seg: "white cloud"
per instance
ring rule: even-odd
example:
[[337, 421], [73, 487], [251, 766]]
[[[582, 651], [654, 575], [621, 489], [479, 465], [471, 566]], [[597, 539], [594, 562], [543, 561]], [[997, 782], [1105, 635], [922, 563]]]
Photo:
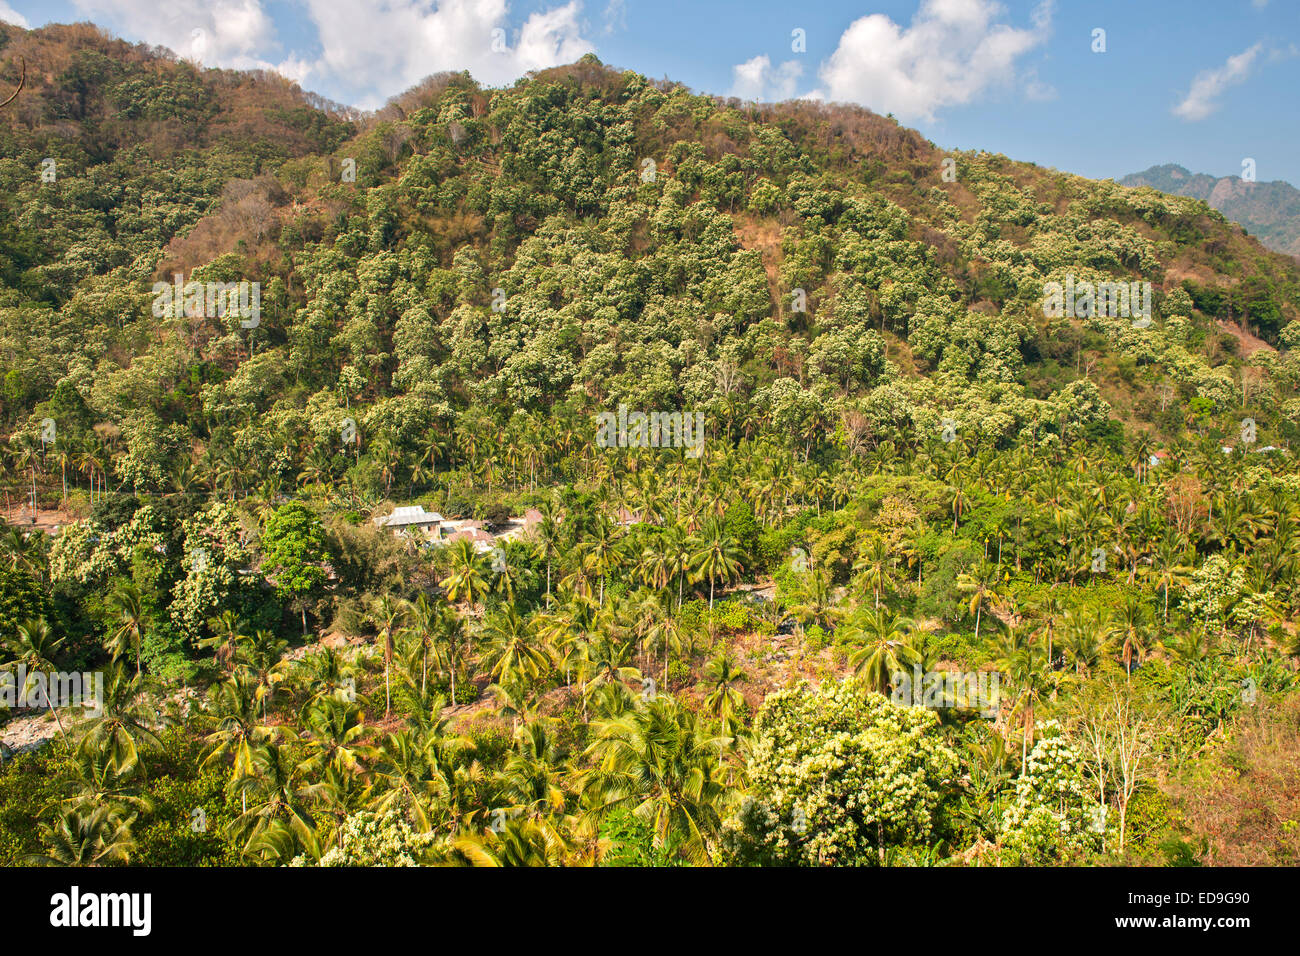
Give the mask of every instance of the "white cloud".
[[607, 35], [627, 29], [627, 13], [625, 0], [609, 0], [603, 14], [604, 24], [603, 32]]
[[730, 94], [741, 99], [766, 102], [782, 101], [792, 98], [798, 81], [803, 71], [802, 65], [796, 60], [789, 60], [774, 68], [766, 55], [760, 55], [733, 67], [733, 83]]
[[[1029, 28], [1016, 28], [998, 21], [1005, 9], [992, 0], [923, 0], [909, 27], [901, 27], [884, 14], [873, 14], [854, 21], [840, 38], [838, 47], [819, 72], [826, 89], [818, 92], [828, 100], [855, 102], [882, 113], [891, 112], [905, 120], [930, 119], [943, 107], [969, 103], [990, 87], [1015, 81], [1017, 60], [1046, 41], [1051, 31], [1052, 0], [1045, 0], [1032, 10]], [[1048, 88], [1030, 78], [1030, 95], [1050, 95]]]
[[[595, 49], [581, 34], [578, 0], [530, 15], [518, 31], [511, 31], [506, 0], [442, 0], [435, 6], [426, 0], [395, 0], [382, 7], [363, 7], [350, 0], [304, 0], [310, 17], [317, 28], [323, 52], [309, 67], [316, 83], [342, 92], [333, 96], [370, 109], [431, 73], [467, 70], [479, 81], [493, 86], [508, 83], [529, 71], [571, 62]], [[501, 42], [494, 47], [494, 30]]]
[[0, 21], [1, 21], [26, 29], [30, 29], [30, 24], [24, 16], [16, 11], [6, 3], [0, 0]]
[[274, 25], [258, 0], [173, 0], [165, 4], [141, 0], [74, 0], [75, 6], [86, 18], [111, 28], [128, 39], [166, 46], [182, 57], [197, 60], [207, 65], [234, 68], [269, 68], [271, 64], [264, 55], [276, 48]]
[[508, 83], [529, 71], [571, 62], [595, 49], [582, 35], [580, 0], [534, 12], [517, 28], [510, 20], [507, 0], [393, 0], [373, 5], [347, 0], [302, 0], [301, 8], [316, 30], [319, 53], [298, 50], [286, 55], [261, 0], [171, 0], [165, 5], [152, 0], [72, 0], [84, 15], [131, 39], [161, 44], [207, 65], [234, 68], [272, 68], [335, 99], [371, 109], [434, 72], [467, 70], [479, 81], [493, 86]]
[[1263, 43], [1257, 43], [1241, 53], [1229, 57], [1223, 66], [1203, 71], [1195, 77], [1186, 96], [1171, 112], [1188, 121], [1202, 120], [1217, 110], [1219, 105], [1215, 100], [1229, 87], [1244, 82], [1263, 48]]
[[1058, 94], [1055, 87], [1040, 78], [1036, 67], [1032, 67], [1025, 71], [1022, 78], [1024, 95], [1028, 99], [1035, 102], [1044, 102], [1055, 100]]

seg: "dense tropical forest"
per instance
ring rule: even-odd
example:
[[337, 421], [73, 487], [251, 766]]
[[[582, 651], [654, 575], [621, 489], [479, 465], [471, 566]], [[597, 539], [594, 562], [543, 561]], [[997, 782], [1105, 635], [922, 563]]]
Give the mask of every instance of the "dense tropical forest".
[[[856, 107], [721, 100], [585, 59], [496, 90], [440, 73], [366, 115], [311, 96], [277, 75], [207, 69], [83, 25], [0, 30], [0, 90], [23, 89], [0, 113], [0, 476], [7, 522], [0, 545], [0, 659], [14, 692], [0, 707], [0, 863], [7, 865], [1163, 865], [1300, 863], [1300, 467], [1300, 269], [1197, 200], [1095, 181], [981, 152], [946, 153], [893, 120]], [[1150, 320], [1086, 309], [1046, 316], [1046, 283], [1151, 283]], [[33, 674], [101, 673], [99, 706], [62, 705]], [[389, 526], [397, 507], [454, 530]], [[240, 308], [210, 307], [241, 282]]]

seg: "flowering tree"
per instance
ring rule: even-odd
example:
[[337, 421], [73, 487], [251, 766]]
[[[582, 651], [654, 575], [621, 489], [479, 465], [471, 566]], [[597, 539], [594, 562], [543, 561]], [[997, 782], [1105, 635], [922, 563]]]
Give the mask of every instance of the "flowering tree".
[[1096, 848], [1105, 823], [1104, 809], [1089, 798], [1083, 776], [1081, 757], [1053, 720], [1040, 726], [1040, 737], [1029, 754], [1023, 771], [1016, 784], [1015, 800], [1003, 814], [1000, 844], [1018, 859], [1027, 864], [1044, 864], [1063, 861], [1084, 850]]
[[933, 844], [939, 834], [942, 802], [958, 767], [956, 755], [942, 740], [936, 715], [925, 709], [898, 706], [854, 677], [813, 689], [804, 685], [769, 696], [756, 720], [755, 738], [748, 768], [752, 787], [731, 833], [733, 852], [743, 861], [782, 865], [867, 865], [882, 862], [887, 851]]

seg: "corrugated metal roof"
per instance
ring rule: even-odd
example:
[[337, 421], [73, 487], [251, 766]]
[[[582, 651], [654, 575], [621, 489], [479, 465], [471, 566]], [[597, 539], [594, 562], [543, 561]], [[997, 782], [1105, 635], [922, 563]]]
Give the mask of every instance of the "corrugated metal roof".
[[444, 520], [442, 516], [435, 512], [426, 512], [423, 506], [406, 506], [395, 508], [391, 514], [384, 518], [376, 519], [378, 523], [388, 527], [421, 524], [439, 523]]

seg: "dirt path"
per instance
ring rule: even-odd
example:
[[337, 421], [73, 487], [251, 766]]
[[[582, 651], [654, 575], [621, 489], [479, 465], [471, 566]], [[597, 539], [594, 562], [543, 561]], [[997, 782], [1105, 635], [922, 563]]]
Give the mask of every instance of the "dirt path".
[[42, 509], [37, 511], [35, 523], [31, 521], [32, 515], [31, 509], [28, 505], [15, 502], [11, 497], [11, 507], [7, 510], [2, 507], [4, 502], [0, 501], [0, 513], [6, 523], [24, 530], [35, 528], [53, 534], [55, 529], [80, 520], [74, 515], [65, 509]]

